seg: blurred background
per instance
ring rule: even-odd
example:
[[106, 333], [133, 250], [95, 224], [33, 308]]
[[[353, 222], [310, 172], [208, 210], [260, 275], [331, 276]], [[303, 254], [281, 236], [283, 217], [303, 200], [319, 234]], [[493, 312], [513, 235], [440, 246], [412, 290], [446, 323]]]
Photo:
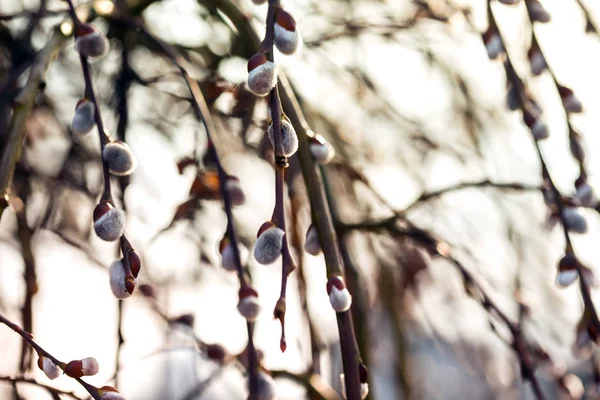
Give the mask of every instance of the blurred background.
[[[153, 298], [137, 293], [119, 305], [109, 289], [108, 266], [118, 255], [116, 245], [100, 241], [91, 230], [92, 212], [103, 187], [97, 135], [82, 139], [69, 132], [75, 106], [84, 93], [84, 82], [72, 39], [67, 39], [46, 73], [43, 89], [27, 119], [25, 144], [13, 181], [15, 199], [0, 221], [0, 313], [34, 333], [37, 342], [61, 360], [97, 357], [101, 373], [85, 379], [94, 385], [115, 385], [129, 399], [246, 399], [244, 371], [236, 362], [215, 362], [202, 351], [203, 344], [221, 344], [232, 356], [243, 352], [247, 342], [246, 322], [237, 311], [238, 279], [220, 267], [218, 246], [227, 222], [220, 201], [198, 201], [184, 213], [176, 211], [188, 198], [197, 173], [177, 162], [206, 148], [204, 132], [194, 118], [185, 84], [175, 69], [131, 22], [144, 24], [151, 33], [176, 47], [187, 61], [191, 76], [198, 81], [217, 125], [215, 143], [228, 172], [239, 177], [248, 201], [234, 210], [237, 231], [249, 254], [248, 267], [263, 306], [253, 335], [264, 365], [275, 377], [278, 399], [340, 399], [341, 360], [335, 314], [328, 303], [324, 259], [303, 252], [304, 236], [311, 220], [305, 185], [294, 155], [286, 178], [290, 196], [287, 206], [294, 255], [300, 267], [290, 276], [286, 328], [288, 347], [284, 354], [279, 349], [280, 328], [271, 311], [279, 295], [281, 268], [257, 264], [250, 255], [259, 226], [271, 216], [274, 204], [274, 173], [270, 145], [264, 134], [269, 118], [265, 99], [257, 99], [246, 89], [246, 60], [256, 51], [247, 33], [251, 26], [262, 38], [267, 7], [237, 0], [98, 0], [76, 2], [81, 18], [90, 20], [111, 39], [110, 55], [91, 65], [108, 132], [128, 142], [140, 163], [130, 179], [114, 179], [117, 202], [127, 211], [127, 234], [142, 259], [141, 282], [154, 288]], [[521, 377], [521, 361], [506, 323], [469, 288], [460, 269], [466, 270], [507, 318], [518, 323], [546, 399], [599, 399], [600, 372], [593, 351], [572, 351], [583, 308], [578, 284], [562, 289], [555, 285], [557, 261], [563, 256], [564, 240], [543, 199], [540, 159], [521, 113], [507, 108], [507, 79], [502, 59], [490, 60], [481, 36], [489, 23], [487, 0], [284, 0], [284, 6], [295, 17], [304, 41], [301, 53], [289, 57], [276, 53], [275, 61], [288, 78], [311, 127], [337, 148], [334, 162], [321, 168], [354, 300], [353, 313], [361, 353], [370, 370], [370, 399], [534, 399], [530, 384]], [[573, 196], [580, 166], [571, 154], [568, 122], [553, 77], [572, 90], [583, 105], [583, 113], [568, 115], [570, 127], [579, 133], [587, 155], [585, 163], [592, 187], [600, 167], [600, 33], [600, 3], [593, 0], [541, 0], [552, 20], [532, 26], [524, 0], [510, 6], [496, 0], [489, 4], [515, 69], [542, 111], [550, 136], [539, 145], [556, 186], [564, 195]], [[57, 0], [1, 0], [0, 5], [0, 151], [4, 151], [15, 98], [27, 80], [32, 59], [58, 30], [70, 34], [65, 2]], [[59, 399], [35, 384], [11, 383], [13, 377], [26, 377], [87, 399], [88, 394], [67, 376], [49, 382], [19, 336], [0, 326], [0, 399]], [[595, 272], [600, 266], [600, 215], [596, 209], [577, 208], [587, 223], [587, 233], [571, 235], [579, 258]], [[528, 56], [533, 31], [550, 69], [534, 77]], [[450, 252], [460, 266], [431, 250], [433, 237]]]

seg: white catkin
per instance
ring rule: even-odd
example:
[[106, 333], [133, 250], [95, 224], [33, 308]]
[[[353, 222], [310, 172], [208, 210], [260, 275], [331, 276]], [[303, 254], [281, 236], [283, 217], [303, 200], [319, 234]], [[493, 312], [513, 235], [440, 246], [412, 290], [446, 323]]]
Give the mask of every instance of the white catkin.
[[[282, 119], [281, 123], [282, 145], [285, 157], [290, 157], [298, 150], [298, 138], [295, 130], [292, 124], [286, 119]], [[267, 133], [270, 140], [274, 148], [275, 147], [274, 132], [273, 126], [272, 122], [269, 126]]]
[[270, 264], [276, 261], [281, 254], [283, 242], [284, 231], [277, 227], [271, 227], [261, 234], [257, 240], [254, 249], [254, 259], [261, 264]]
[[247, 296], [239, 300], [238, 306], [238, 310], [240, 314], [250, 322], [254, 321], [258, 315], [260, 311], [260, 306], [259, 299], [255, 296]]
[[268, 61], [263, 64], [255, 68], [248, 73], [248, 81], [247, 81], [249, 89], [257, 96], [266, 96], [276, 86], [277, 78], [276, 65], [272, 62]]
[[125, 215], [124, 211], [118, 208], [112, 208], [98, 219], [98, 220], [94, 222], [94, 229], [97, 236], [101, 239], [107, 241], [115, 241], [121, 237], [124, 231], [125, 223]]
[[301, 38], [297, 29], [293, 31], [289, 31], [277, 23], [275, 23], [274, 28], [274, 43], [278, 50], [282, 53], [288, 55], [294, 54], [299, 48], [302, 42]]
[[103, 150], [103, 158], [107, 163], [110, 171], [113, 175], [122, 176], [130, 175], [134, 170], [137, 164], [137, 160], [130, 148], [125, 142], [117, 141], [106, 144]]
[[96, 31], [84, 35], [76, 38], [75, 43], [75, 50], [81, 54], [87, 57], [98, 58], [105, 56], [108, 52], [109, 48], [109, 42], [107, 38], [103, 33]]
[[111, 289], [114, 295], [118, 299], [124, 299], [130, 297], [131, 294], [128, 292], [125, 285], [126, 275], [125, 267], [121, 259], [115, 261], [111, 264], [109, 273], [110, 279], [110, 283]]
[[95, 125], [95, 107], [93, 103], [89, 100], [85, 100], [77, 106], [71, 125], [71, 128], [74, 133], [78, 135], [85, 135], [91, 132]]

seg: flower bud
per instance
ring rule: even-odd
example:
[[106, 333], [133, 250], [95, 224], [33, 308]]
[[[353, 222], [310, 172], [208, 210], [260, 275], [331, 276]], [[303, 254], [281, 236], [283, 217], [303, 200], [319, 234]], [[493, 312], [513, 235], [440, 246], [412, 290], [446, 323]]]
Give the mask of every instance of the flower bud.
[[263, 53], [257, 53], [250, 58], [248, 62], [248, 86], [251, 92], [258, 96], [266, 96], [275, 86], [277, 82], [277, 73], [275, 64], [267, 59], [266, 55]]
[[97, 374], [99, 370], [99, 366], [97, 361], [94, 357], [89, 357], [81, 360], [74, 360], [69, 362], [66, 366], [64, 370], [65, 374], [73, 378], [80, 378], [83, 376], [89, 376]]
[[570, 151], [573, 157], [577, 160], [581, 162], [585, 161], [585, 155], [586, 155], [582, 140], [580, 134], [572, 130], [570, 131], [569, 138], [569, 145]]
[[570, 88], [558, 84], [558, 89], [562, 102], [564, 108], [567, 112], [572, 113], [580, 113], [584, 110], [582, 104]]
[[585, 179], [579, 179], [575, 181], [576, 192], [575, 196], [584, 207], [595, 208], [598, 204], [599, 201], [594, 189], [592, 187]]
[[78, 102], [75, 110], [75, 114], [72, 121], [71, 126], [73, 133], [80, 135], [85, 135], [91, 132], [95, 125], [95, 104], [88, 100], [84, 98]]
[[513, 111], [517, 110], [520, 106], [521, 105], [521, 101], [518, 90], [513, 86], [511, 85], [508, 89], [506, 95], [506, 105], [509, 110]]
[[526, 0], [527, 11], [532, 22], [546, 23], [550, 21], [551, 17], [547, 10], [546, 10], [538, 0]]
[[132, 249], [130, 249], [127, 253], [128, 260], [131, 272], [133, 276], [133, 277], [137, 278], [138, 275], [141, 268], [141, 262], [139, 257], [136, 252]]
[[[219, 250], [222, 257], [222, 268], [230, 272], [237, 272], [237, 266], [235, 258], [234, 249], [231, 243], [227, 237], [224, 237], [221, 241], [219, 246]], [[248, 255], [248, 251], [244, 245], [238, 242], [238, 247], [239, 251], [240, 261], [242, 265], [246, 264]]]
[[237, 308], [241, 315], [247, 320], [251, 322], [255, 321], [256, 318], [260, 311], [260, 305], [257, 291], [252, 287], [247, 285], [240, 288], [238, 293], [239, 299]]
[[317, 229], [315, 225], [311, 224], [308, 229], [305, 240], [304, 248], [306, 252], [312, 255], [316, 256], [320, 254], [322, 250]]
[[568, 286], [575, 282], [578, 276], [578, 270], [579, 262], [577, 258], [573, 252], [569, 252], [559, 261], [558, 268], [558, 272], [556, 280], [556, 285], [563, 288]]
[[98, 394], [100, 395], [100, 399], [103, 400], [126, 400], [114, 387], [108, 386], [104, 386], [98, 390]]
[[111, 289], [115, 297], [120, 300], [130, 297], [134, 290], [136, 283], [136, 279], [127, 273], [125, 266], [122, 259], [118, 259], [112, 263], [109, 270], [110, 282]]
[[335, 150], [332, 145], [328, 142], [319, 134], [315, 134], [314, 136], [310, 138], [309, 148], [313, 157], [315, 161], [322, 165], [326, 165], [332, 160], [335, 155]]
[[101, 201], [96, 207], [93, 212], [94, 226], [94, 231], [99, 238], [105, 241], [114, 241], [120, 238], [124, 232], [125, 220], [125, 213], [120, 209], [114, 208], [112, 204], [106, 201]]
[[48, 357], [40, 356], [38, 359], [38, 366], [45, 374], [49, 379], [53, 380], [59, 377], [61, 373], [61, 369]]
[[228, 355], [227, 351], [222, 345], [218, 344], [211, 344], [207, 345], [205, 350], [206, 356], [210, 359], [214, 361], [221, 362], [223, 362]]
[[483, 41], [487, 51], [489, 59], [493, 60], [503, 53], [504, 49], [501, 38], [497, 30], [490, 26], [482, 35]]
[[506, 5], [514, 5], [518, 4], [520, 0], [498, 0], [502, 3]]
[[528, 111], [525, 111], [523, 117], [525, 123], [529, 127], [533, 137], [536, 141], [545, 139], [549, 137], [548, 129], [546, 125], [539, 116], [537, 116]]
[[281, 229], [277, 227], [270, 221], [263, 224], [260, 229], [254, 249], [254, 259], [261, 264], [266, 265], [275, 262], [281, 254], [283, 243], [283, 239], [285, 232]]
[[539, 76], [542, 72], [546, 70], [548, 66], [544, 56], [537, 44], [531, 47], [528, 52], [528, 57], [531, 69], [532, 75]]
[[108, 165], [110, 173], [119, 176], [126, 176], [131, 174], [137, 166], [137, 160], [127, 143], [120, 141], [112, 141], [104, 146], [102, 153], [102, 158]]
[[[298, 138], [295, 130], [293, 126], [289, 120], [285, 116], [281, 120], [281, 126], [282, 144], [284, 155], [288, 157], [292, 156], [296, 152], [298, 148]], [[275, 150], [275, 142], [273, 125], [272, 122], [269, 126], [267, 133], [270, 140]]]
[[576, 207], [566, 207], [563, 211], [563, 216], [567, 229], [571, 232], [583, 234], [586, 233], [588, 228], [587, 221], [584, 216], [581, 215]]
[[268, 374], [266, 372], [260, 371], [257, 376], [257, 387], [256, 400], [276, 400], [276, 387], [274, 379]]
[[156, 299], [156, 295], [155, 290], [153, 286], [148, 284], [140, 284], [139, 289], [140, 293], [145, 297], [153, 299]]
[[75, 50], [79, 52], [82, 56], [97, 58], [105, 56], [109, 49], [109, 41], [105, 35], [97, 30], [97, 28], [89, 24], [80, 24], [75, 31]]
[[301, 38], [298, 32], [295, 21], [291, 14], [282, 9], [277, 9], [276, 14], [274, 28], [274, 44], [281, 53], [288, 55], [295, 53], [301, 43]]
[[225, 181], [225, 185], [224, 187], [228, 194], [230, 199], [233, 206], [240, 206], [244, 204], [245, 200], [245, 195], [243, 191], [241, 186], [240, 181], [237, 177], [232, 176], [228, 176]]
[[342, 277], [337, 275], [332, 275], [329, 279], [327, 283], [327, 292], [329, 296], [330, 302], [335, 312], [339, 313], [347, 311], [350, 307], [352, 302], [352, 297], [347, 289]]

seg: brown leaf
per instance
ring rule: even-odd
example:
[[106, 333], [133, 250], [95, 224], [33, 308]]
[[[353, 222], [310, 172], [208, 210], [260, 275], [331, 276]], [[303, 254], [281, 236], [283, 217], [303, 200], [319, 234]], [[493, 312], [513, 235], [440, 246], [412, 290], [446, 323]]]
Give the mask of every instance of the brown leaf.
[[190, 191], [190, 195], [198, 199], [207, 199], [212, 200], [220, 198], [220, 186], [219, 179], [218, 175], [216, 171], [203, 171], [198, 174], [194, 180], [191, 186]]

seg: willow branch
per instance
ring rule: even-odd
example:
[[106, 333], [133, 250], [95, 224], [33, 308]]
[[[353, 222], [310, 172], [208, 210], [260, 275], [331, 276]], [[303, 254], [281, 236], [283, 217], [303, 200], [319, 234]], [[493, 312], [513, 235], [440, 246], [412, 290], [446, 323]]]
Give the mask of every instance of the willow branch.
[[11, 121], [8, 128], [7, 141], [0, 160], [0, 218], [9, 204], [9, 196], [11, 191], [12, 181], [17, 162], [20, 158], [23, 146], [25, 134], [25, 124], [34, 106], [36, 96], [43, 87], [45, 73], [52, 61], [56, 56], [66, 37], [58, 30], [56, 30], [50, 40], [38, 54], [35, 62], [31, 68], [30, 76], [24, 88], [15, 100], [15, 104]]

